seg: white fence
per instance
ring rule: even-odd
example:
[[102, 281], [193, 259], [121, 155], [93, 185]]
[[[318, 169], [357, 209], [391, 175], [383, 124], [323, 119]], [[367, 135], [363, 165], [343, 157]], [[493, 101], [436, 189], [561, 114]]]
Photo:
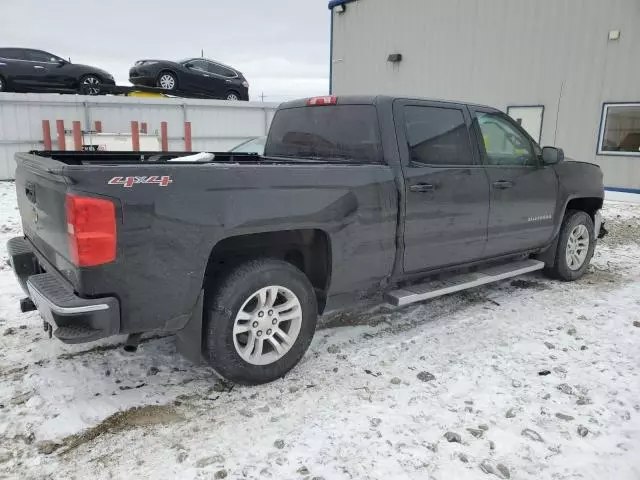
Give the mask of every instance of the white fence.
[[[131, 133], [131, 121], [147, 122], [149, 134], [160, 133], [160, 122], [168, 122], [169, 150], [179, 151], [184, 149], [184, 123], [191, 122], [193, 151], [226, 151], [246, 139], [266, 134], [278, 104], [271, 103], [233, 102], [209, 100], [105, 96], [97, 97], [72, 95], [0, 93], [0, 180], [13, 179], [15, 170], [14, 154], [19, 151], [25, 151], [44, 148], [42, 120], [49, 120], [52, 127], [53, 149], [57, 149], [55, 126], [57, 120], [64, 120], [66, 129], [71, 130], [73, 121], [80, 121], [83, 131], [93, 130], [96, 121], [102, 122], [102, 131], [106, 133]], [[74, 146], [67, 144], [68, 149]]]

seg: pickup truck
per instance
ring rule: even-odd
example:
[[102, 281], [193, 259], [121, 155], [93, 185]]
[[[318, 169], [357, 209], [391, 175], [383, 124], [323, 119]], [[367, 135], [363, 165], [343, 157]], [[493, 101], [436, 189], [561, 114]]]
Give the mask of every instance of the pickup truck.
[[21, 303], [23, 312], [38, 309], [50, 334], [67, 343], [88, 342], [118, 334], [128, 334], [127, 346], [135, 348], [141, 334], [154, 331], [177, 333], [179, 351], [193, 360], [205, 359], [220, 376], [241, 384], [260, 384], [281, 378], [301, 360], [313, 337], [318, 315], [365, 301], [382, 300], [400, 306], [538, 270], [568, 282], [583, 276], [593, 255], [602, 223], [600, 213], [604, 195], [602, 172], [597, 165], [565, 160], [562, 149], [539, 146], [513, 119], [493, 108], [468, 104], [382, 96], [332, 96], [299, 100], [281, 105], [273, 118], [263, 156], [228, 153], [200, 154], [184, 158], [187, 153], [37, 152], [17, 154], [16, 189], [24, 236], [9, 241], [10, 262], [27, 296]]

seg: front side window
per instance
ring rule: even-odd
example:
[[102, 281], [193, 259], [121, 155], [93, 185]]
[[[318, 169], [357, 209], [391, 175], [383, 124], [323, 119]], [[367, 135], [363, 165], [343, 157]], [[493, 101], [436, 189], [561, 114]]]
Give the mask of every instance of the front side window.
[[429, 165], [441, 165], [445, 166], [470, 165], [474, 164], [468, 129], [462, 111], [458, 109], [421, 106], [408, 106], [404, 108], [405, 125], [412, 166]]
[[598, 151], [599, 154], [614, 155], [640, 155], [640, 103], [635, 104], [605, 105], [603, 119], [603, 125], [601, 133]]
[[203, 60], [195, 59], [187, 61], [185, 65], [189, 65], [188, 69], [189, 68], [200, 71], [205, 72], [207, 72], [207, 64], [208, 63]]
[[500, 114], [492, 113], [477, 113], [476, 116], [480, 129], [486, 155], [485, 162], [488, 165], [503, 166], [536, 166], [536, 159], [532, 146], [528, 138], [511, 124], [511, 122], [504, 118]]
[[35, 62], [51, 63], [55, 63], [59, 61], [59, 58], [47, 52], [30, 50], [27, 52], [28, 60]]
[[332, 105], [330, 106], [314, 106], [284, 109], [278, 111], [273, 120], [265, 150], [265, 156], [270, 157], [299, 158], [303, 159], [365, 163], [380, 163], [382, 151], [376, 109], [371, 105]]

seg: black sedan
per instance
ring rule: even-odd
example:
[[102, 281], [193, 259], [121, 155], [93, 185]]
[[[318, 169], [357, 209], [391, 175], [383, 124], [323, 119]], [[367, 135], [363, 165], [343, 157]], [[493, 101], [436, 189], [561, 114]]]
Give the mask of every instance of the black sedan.
[[199, 97], [232, 100], [249, 100], [249, 85], [242, 73], [233, 68], [214, 61], [203, 58], [192, 58], [176, 62], [161, 60], [138, 60], [130, 70], [128, 79], [133, 85], [154, 87], [158, 87], [181, 96]]
[[27, 92], [35, 92], [86, 93], [92, 95], [101, 93], [101, 85], [116, 85], [113, 76], [105, 71], [94, 67], [72, 63], [48, 52], [38, 50], [22, 48], [0, 48], [0, 91]]

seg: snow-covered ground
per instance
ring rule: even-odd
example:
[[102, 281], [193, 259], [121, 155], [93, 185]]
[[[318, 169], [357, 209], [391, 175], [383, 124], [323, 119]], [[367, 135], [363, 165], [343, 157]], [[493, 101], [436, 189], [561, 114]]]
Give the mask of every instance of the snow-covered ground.
[[20, 315], [17, 305], [22, 293], [5, 263], [5, 241], [20, 231], [13, 184], [0, 185], [0, 477], [20, 479], [154, 478], [343, 479], [574, 479], [640, 479], [640, 251], [640, 205], [608, 203], [604, 215], [612, 234], [599, 246], [589, 275], [570, 285], [535, 275], [401, 309], [384, 307], [325, 320], [303, 362], [286, 379], [254, 389], [220, 384], [206, 367], [194, 367], [176, 353], [172, 337], [150, 339], [134, 354], [123, 353], [115, 341], [72, 347], [46, 337], [37, 313]]

